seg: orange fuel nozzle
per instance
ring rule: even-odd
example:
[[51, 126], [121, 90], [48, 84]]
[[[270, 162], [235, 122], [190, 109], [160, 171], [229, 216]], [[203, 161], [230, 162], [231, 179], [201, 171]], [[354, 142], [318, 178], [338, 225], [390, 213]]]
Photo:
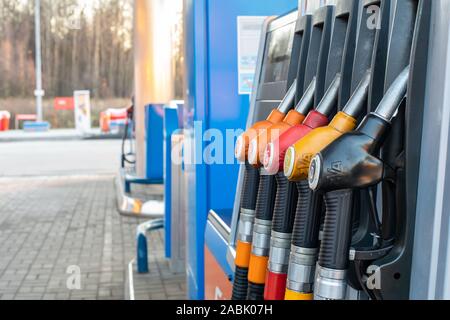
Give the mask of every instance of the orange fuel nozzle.
[[256, 123], [250, 128], [240, 136], [238, 138], [236, 143], [235, 152], [235, 156], [239, 161], [243, 162], [247, 160], [250, 142], [264, 132], [268, 128], [275, 124], [282, 122], [286, 115], [292, 107], [295, 98], [297, 85], [297, 81], [296, 79], [289, 89], [286, 95], [277, 108], [272, 111], [266, 120]]
[[295, 110], [291, 110], [282, 122], [276, 123], [269, 127], [265, 130], [261, 130], [259, 134], [251, 140], [249, 145], [248, 152], [248, 160], [251, 165], [255, 167], [260, 167], [264, 158], [264, 154], [266, 146], [280, 137], [284, 133], [288, 130], [293, 126], [302, 123], [305, 118], [305, 115], [301, 114]]
[[266, 129], [275, 123], [281, 122], [286, 115], [280, 111], [276, 109], [271, 112], [267, 120], [262, 121], [255, 124], [249, 129], [240, 136], [237, 140], [235, 150], [235, 157], [240, 161], [244, 161], [247, 159], [248, 149], [250, 143], [254, 138], [258, 136], [261, 131]]
[[[262, 166], [264, 161], [265, 151], [268, 144], [272, 143], [292, 127], [301, 124], [305, 119], [307, 114], [313, 105], [316, 85], [316, 78], [313, 79], [300, 100], [295, 109], [290, 111], [284, 119], [284, 120], [269, 127], [265, 130], [261, 130], [259, 134], [254, 139], [250, 141], [248, 152], [248, 160], [251, 165], [258, 168]], [[293, 103], [295, 97], [291, 95], [292, 103]]]

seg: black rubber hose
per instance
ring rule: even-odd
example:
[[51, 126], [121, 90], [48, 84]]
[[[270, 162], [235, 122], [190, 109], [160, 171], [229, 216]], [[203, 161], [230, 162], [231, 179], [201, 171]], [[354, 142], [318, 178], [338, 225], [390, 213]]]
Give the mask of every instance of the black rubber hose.
[[390, 181], [383, 181], [382, 188], [383, 202], [382, 225], [381, 237], [383, 241], [388, 242], [395, 238], [396, 226], [396, 188], [394, 184]]
[[342, 190], [325, 194], [326, 213], [323, 234], [319, 256], [319, 265], [322, 267], [335, 270], [344, 270], [348, 269], [349, 263], [349, 253], [351, 242], [352, 233], [351, 229], [352, 223], [352, 210], [353, 190]]
[[247, 300], [254, 301], [263, 301], [264, 299], [264, 295], [265, 285], [250, 283], [248, 283], [248, 291]]
[[293, 182], [289, 182], [286, 176], [281, 172], [276, 175], [277, 187], [277, 192], [273, 216], [273, 225], [272, 230], [276, 232], [288, 234], [292, 233], [295, 216], [296, 205], [298, 200], [298, 192], [296, 184]]
[[241, 209], [252, 210], [256, 210], [256, 204], [260, 179], [260, 175], [259, 170], [255, 168], [248, 163], [246, 163], [245, 166], [244, 179], [241, 196]]
[[317, 193], [312, 191], [309, 187], [308, 181], [304, 180], [297, 183], [298, 195], [298, 200], [293, 231], [292, 245], [303, 248], [319, 248], [319, 237], [322, 213], [322, 196]]
[[232, 300], [242, 301], [247, 299], [248, 287], [248, 268], [243, 268], [236, 266], [232, 294]]
[[277, 190], [277, 186], [275, 176], [264, 175], [262, 173], [260, 176], [259, 189], [256, 204], [256, 219], [262, 220], [271, 221], [273, 217], [273, 212], [275, 203], [275, 199]]
[[[136, 163], [136, 161], [134, 160], [130, 160], [127, 156], [132, 154], [132, 152], [128, 153], [125, 152], [125, 145], [129, 135], [129, 123], [131, 123], [133, 121], [129, 116], [126, 122], [125, 121], [125, 126], [124, 133], [122, 139], [121, 152], [122, 150], [122, 162], [121, 164], [122, 168], [125, 168], [125, 163], [131, 164], [132, 165]], [[131, 138], [132, 138], [130, 135], [129, 141], [130, 139], [130, 143], [132, 143]]]

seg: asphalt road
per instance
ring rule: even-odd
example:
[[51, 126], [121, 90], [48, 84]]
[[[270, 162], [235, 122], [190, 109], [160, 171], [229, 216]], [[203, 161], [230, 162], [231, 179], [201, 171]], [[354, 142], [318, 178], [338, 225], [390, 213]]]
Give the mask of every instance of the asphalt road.
[[47, 176], [84, 175], [116, 174], [120, 165], [121, 140], [68, 140], [66, 141], [34, 141], [12, 142], [0, 142], [0, 177]]

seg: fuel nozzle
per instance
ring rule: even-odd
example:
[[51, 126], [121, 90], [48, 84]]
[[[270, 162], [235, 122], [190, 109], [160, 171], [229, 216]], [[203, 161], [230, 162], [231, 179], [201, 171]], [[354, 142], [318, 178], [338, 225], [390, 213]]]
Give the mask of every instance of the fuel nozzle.
[[235, 152], [235, 156], [239, 161], [243, 162], [247, 160], [248, 154], [248, 150], [250, 142], [260, 134], [264, 130], [268, 128], [274, 124], [283, 121], [283, 120], [288, 112], [292, 107], [292, 102], [295, 97], [297, 85], [297, 81], [296, 79], [289, 89], [286, 95], [277, 108], [272, 111], [266, 120], [255, 123], [255, 124], [240, 136], [238, 138], [236, 143]]
[[371, 76], [371, 72], [367, 71], [354, 93], [343, 110], [336, 115], [328, 126], [315, 129], [308, 134], [303, 138], [287, 149], [284, 161], [284, 173], [290, 181], [299, 181], [308, 179], [310, 163], [312, 159], [315, 155], [344, 134], [355, 129], [357, 124], [357, 117], [362, 111], [367, 99]]
[[[261, 181], [258, 193], [258, 197], [255, 222], [253, 228], [253, 238], [248, 275], [249, 284], [248, 289], [248, 300], [258, 300], [264, 297], [269, 260], [269, 254], [273, 238], [272, 237], [273, 215], [278, 211], [277, 206], [277, 202], [279, 208], [280, 199], [278, 195], [278, 188], [282, 188], [280, 181], [273, 175], [268, 174], [265, 169], [261, 169]], [[274, 136], [273, 133], [276, 132], [276, 138], [280, 132], [284, 132], [293, 126], [301, 123], [304, 119], [303, 114], [307, 112], [313, 104], [316, 81], [314, 78], [298, 104], [297, 103], [296, 109], [291, 111], [283, 122], [272, 126], [267, 131], [267, 136]], [[266, 146], [265, 141], [259, 136], [260, 139], [254, 139], [249, 151], [249, 161], [254, 160], [254, 166], [261, 158], [261, 150], [265, 150]], [[285, 239], [286, 236], [281, 234], [276, 243], [289, 248], [289, 239]], [[298, 115], [294, 122], [289, 117], [295, 114], [302, 115], [301, 120]], [[272, 261], [272, 266], [282, 267], [278, 261]], [[278, 283], [282, 283], [284, 278], [278, 277]]]
[[248, 291], [248, 276], [253, 237], [253, 230], [256, 213], [256, 205], [258, 192], [260, 185], [260, 172], [248, 162], [247, 155], [249, 142], [261, 132], [275, 123], [281, 122], [293, 103], [295, 96], [297, 84], [296, 79], [276, 111], [274, 109], [267, 120], [258, 123], [254, 125], [242, 135], [238, 139], [236, 146], [236, 158], [241, 161], [245, 161], [244, 181], [242, 189], [240, 216], [239, 216], [235, 263], [236, 267], [232, 296], [232, 300], [246, 300]]
[[392, 118], [393, 118], [406, 94], [409, 75], [409, 67], [406, 67], [396, 79], [386, 93], [375, 112], [368, 115], [363, 121], [357, 131], [345, 135], [336, 141], [322, 152], [316, 155], [311, 162], [309, 173], [309, 181], [311, 189], [326, 191], [344, 189], [364, 188], [377, 183], [383, 178], [383, 163], [375, 156], [383, 143], [389, 129]]
[[[313, 287], [315, 279], [316, 267], [319, 251], [319, 236], [322, 214], [322, 196], [318, 193], [312, 191], [309, 187], [307, 180], [304, 175], [297, 181], [295, 181], [299, 193], [292, 238], [292, 246], [290, 252], [290, 258], [285, 297], [286, 300], [311, 300], [313, 297]], [[313, 130], [301, 140], [296, 143], [303, 146], [302, 141], [306, 140], [305, 146], [309, 147], [311, 151], [316, 151], [346, 130], [352, 130], [356, 125], [356, 114], [358, 110], [362, 108], [366, 100], [370, 78], [370, 74], [368, 73], [357, 89], [344, 110], [349, 113], [340, 112], [333, 120], [328, 127], [324, 127]], [[330, 110], [330, 105], [334, 104], [331, 100], [324, 98], [318, 108], [324, 112]], [[285, 161], [294, 160], [288, 152]], [[310, 161], [305, 156], [304, 161]], [[332, 86], [329, 90], [333, 90]]]
[[390, 128], [390, 124], [406, 94], [409, 75], [409, 68], [407, 66], [391, 85], [375, 112], [366, 117], [356, 132], [345, 134], [314, 157], [311, 163], [309, 185], [313, 190], [325, 192], [326, 214], [323, 232], [323, 239], [319, 256], [319, 270], [315, 283], [315, 299], [322, 300], [340, 300], [345, 298], [347, 283], [347, 271], [349, 263], [349, 255], [352, 233], [351, 233], [353, 190], [375, 185], [383, 179], [385, 164], [377, 157]]
[[[308, 261], [302, 259], [305, 253], [312, 252], [308, 249], [300, 248], [290, 255], [293, 237], [294, 221], [297, 216], [298, 210], [302, 210], [303, 207], [302, 202], [310, 203], [310, 195], [309, 188], [305, 189], [295, 183], [289, 182], [282, 172], [278, 172], [276, 176], [278, 187], [274, 212], [271, 240], [270, 254], [267, 274], [265, 295], [264, 296], [266, 300], [302, 299], [302, 300], [311, 299], [312, 295], [310, 289], [314, 281], [314, 268], [316, 259], [313, 254]], [[328, 124], [328, 117], [336, 105], [341, 81], [341, 75], [337, 74], [316, 110], [310, 112], [303, 124], [296, 126], [289, 130], [289, 134], [281, 136], [278, 141], [274, 141], [269, 147], [280, 141], [284, 143], [291, 138], [297, 141], [313, 129]], [[296, 269], [290, 268], [292, 264], [300, 263], [304, 264], [309, 262], [309, 260], [314, 260], [314, 262], [302, 269], [299, 274]], [[308, 281], [308, 285], [298, 287], [291, 281], [293, 277], [301, 282]], [[274, 167], [274, 173], [280, 171], [279, 159]], [[303, 276], [307, 273], [311, 275], [308, 280], [297, 276]], [[301, 254], [300, 261], [297, 257], [297, 253]], [[287, 149], [292, 142], [283, 149], [283, 151]], [[289, 290], [286, 291], [287, 284]]]
[[[316, 80], [314, 78], [305, 92], [305, 93], [300, 101], [294, 109], [289, 111], [283, 121], [275, 123], [267, 128], [260, 131], [257, 136], [250, 141], [248, 152], [248, 159], [249, 163], [256, 167], [262, 166], [264, 157], [264, 153], [266, 146], [292, 127], [292, 126], [297, 125], [303, 122], [307, 113], [312, 107], [314, 99], [314, 95], [316, 84]], [[293, 95], [292, 92], [288, 92], [284, 101], [286, 105], [293, 105], [295, 100], [295, 90]]]
[[[328, 118], [336, 103], [341, 82], [341, 75], [337, 74], [322, 100], [316, 109], [309, 112], [303, 123], [294, 126], [269, 143], [267, 145], [264, 152], [264, 160], [263, 162], [265, 170], [270, 174], [274, 175], [283, 170], [283, 166], [286, 150], [293, 144], [301, 139], [311, 131], [316, 128], [322, 127], [328, 124]], [[297, 109], [301, 108], [306, 110], [305, 106], [312, 102], [314, 98], [314, 92], [307, 90], [304, 95], [302, 100], [298, 104]]]

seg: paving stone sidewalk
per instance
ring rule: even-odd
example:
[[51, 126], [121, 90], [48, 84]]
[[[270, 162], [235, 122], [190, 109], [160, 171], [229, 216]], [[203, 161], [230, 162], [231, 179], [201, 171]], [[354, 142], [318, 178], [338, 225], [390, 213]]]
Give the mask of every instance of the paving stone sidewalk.
[[[124, 299], [124, 288], [126, 267], [135, 254], [135, 233], [139, 220], [133, 218], [119, 217], [115, 207], [115, 195], [112, 175], [93, 175], [85, 176], [0, 178], [0, 299], [6, 300], [13, 299], [19, 300], [28, 299], [36, 300], [71, 299], [77, 300], [88, 299]], [[137, 299], [183, 299], [185, 295], [184, 276], [171, 274], [163, 253], [163, 232], [156, 232], [149, 237], [150, 263], [150, 275], [139, 275], [136, 285], [138, 292]], [[81, 289], [67, 289], [76, 285], [78, 280], [74, 275], [79, 269]]]

